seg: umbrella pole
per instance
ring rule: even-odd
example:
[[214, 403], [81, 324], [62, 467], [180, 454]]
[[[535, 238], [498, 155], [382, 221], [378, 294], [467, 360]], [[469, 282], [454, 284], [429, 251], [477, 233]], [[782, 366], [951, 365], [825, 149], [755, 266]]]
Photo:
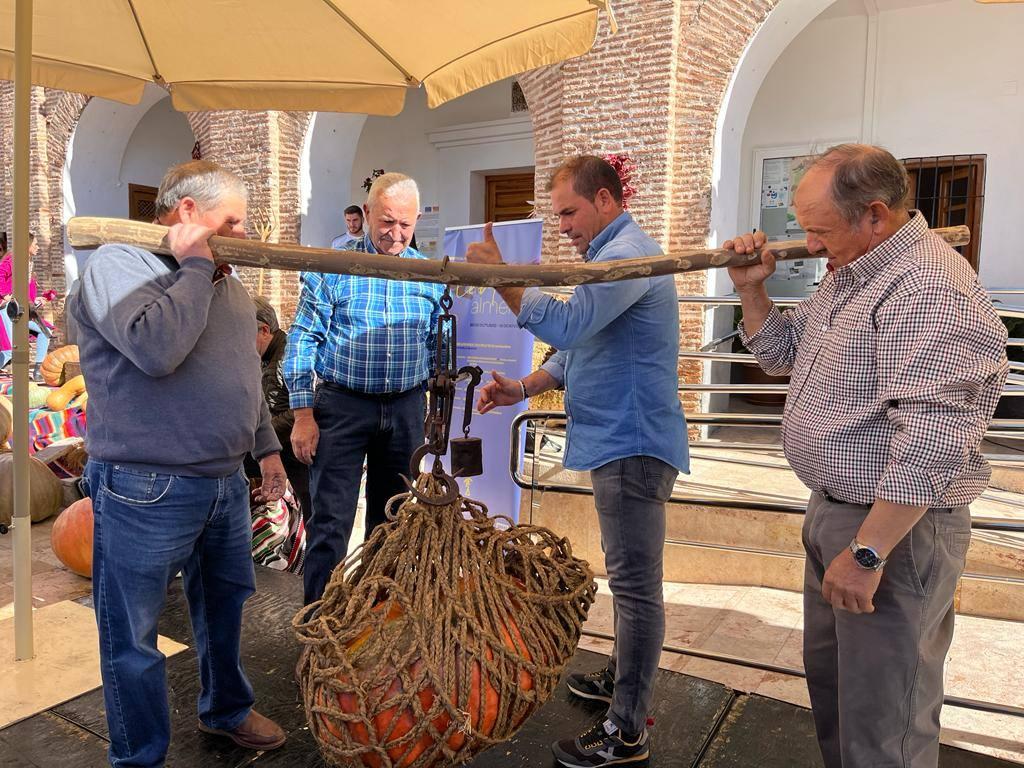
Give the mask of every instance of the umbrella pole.
[[31, 60], [32, 52], [32, 0], [17, 0], [15, 22], [15, 89], [14, 172], [14, 297], [23, 312], [13, 324], [12, 354], [14, 383], [13, 402], [14, 471], [13, 486], [13, 571], [15, 620], [15, 661], [21, 661], [33, 658], [32, 576], [31, 563], [31, 523], [29, 503], [28, 398], [28, 258], [29, 241]]

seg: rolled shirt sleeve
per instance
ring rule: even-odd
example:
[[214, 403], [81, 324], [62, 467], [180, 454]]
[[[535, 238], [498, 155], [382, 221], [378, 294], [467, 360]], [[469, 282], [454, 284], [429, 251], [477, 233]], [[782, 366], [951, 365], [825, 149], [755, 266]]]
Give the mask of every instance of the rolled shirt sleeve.
[[756, 334], [748, 334], [742, 321], [738, 327], [741, 342], [756, 358], [758, 363], [767, 374], [779, 376], [791, 374], [801, 337], [814, 301], [818, 297], [816, 295], [781, 313], [774, 304]]
[[1008, 372], [1005, 349], [1008, 334], [992, 308], [955, 291], [932, 289], [896, 296], [879, 307], [876, 317], [878, 332], [879, 399], [888, 403], [886, 414], [896, 431], [890, 446], [890, 457], [876, 490], [876, 498], [907, 505], [937, 506], [952, 482], [965, 474], [991, 472], [977, 450], [988, 427]]
[[540, 370], [542, 370], [549, 374], [557, 383], [560, 387], [565, 385], [565, 369], [567, 354], [564, 350], [559, 350], [540, 366]]

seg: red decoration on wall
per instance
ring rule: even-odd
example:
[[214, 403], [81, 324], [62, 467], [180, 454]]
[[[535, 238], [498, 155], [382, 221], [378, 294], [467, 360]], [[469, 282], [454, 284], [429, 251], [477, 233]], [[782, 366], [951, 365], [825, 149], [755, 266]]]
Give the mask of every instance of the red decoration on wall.
[[362, 186], [368, 194], [370, 190], [374, 180], [385, 174], [385, 169], [374, 169], [370, 175], [364, 179]]
[[613, 153], [604, 156], [604, 159], [614, 168], [620, 179], [623, 189], [623, 209], [628, 208], [628, 201], [637, 191], [636, 187], [631, 184], [632, 174], [638, 167], [626, 153]]

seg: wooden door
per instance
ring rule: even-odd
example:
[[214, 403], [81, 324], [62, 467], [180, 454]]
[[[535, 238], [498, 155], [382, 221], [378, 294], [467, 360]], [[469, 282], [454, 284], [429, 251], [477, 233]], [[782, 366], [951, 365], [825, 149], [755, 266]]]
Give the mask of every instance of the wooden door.
[[972, 231], [970, 244], [956, 248], [977, 272], [979, 262], [984, 200], [985, 172], [986, 155], [954, 155], [903, 159], [910, 180], [909, 204], [921, 211], [930, 226], [934, 228], [965, 225]]
[[945, 170], [939, 174], [941, 192], [938, 221], [940, 227], [969, 225], [971, 221], [971, 210], [973, 201], [969, 194], [971, 186], [972, 169], [968, 167], [962, 167]]
[[531, 172], [490, 176], [486, 177], [486, 194], [485, 221], [501, 222], [529, 218], [534, 210], [530, 202], [534, 196], [535, 175]]

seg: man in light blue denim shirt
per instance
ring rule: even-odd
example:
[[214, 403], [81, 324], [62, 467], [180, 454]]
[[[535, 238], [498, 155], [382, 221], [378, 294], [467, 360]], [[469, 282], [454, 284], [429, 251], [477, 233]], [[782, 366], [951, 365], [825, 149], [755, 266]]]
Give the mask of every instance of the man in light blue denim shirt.
[[[679, 318], [676, 289], [672, 275], [582, 286], [564, 303], [533, 288], [497, 289], [522, 326], [559, 350], [545, 365], [520, 381], [497, 374], [482, 389], [478, 405], [481, 413], [565, 385], [568, 420], [565, 468], [591, 472], [615, 614], [615, 646], [606, 668], [586, 675], [571, 675], [567, 686], [576, 696], [608, 702], [608, 714], [583, 734], [551, 745], [557, 761], [571, 768], [614, 765], [644, 760], [650, 752], [646, 726], [664, 634], [662, 582], [665, 507], [678, 473], [689, 471], [686, 425], [678, 395]], [[599, 262], [660, 255], [661, 249], [623, 209], [622, 185], [612, 165], [597, 156], [577, 156], [555, 169], [548, 186], [560, 229], [586, 261]], [[471, 244], [466, 253], [469, 262], [501, 264], [501, 254], [487, 225], [484, 242]]]

